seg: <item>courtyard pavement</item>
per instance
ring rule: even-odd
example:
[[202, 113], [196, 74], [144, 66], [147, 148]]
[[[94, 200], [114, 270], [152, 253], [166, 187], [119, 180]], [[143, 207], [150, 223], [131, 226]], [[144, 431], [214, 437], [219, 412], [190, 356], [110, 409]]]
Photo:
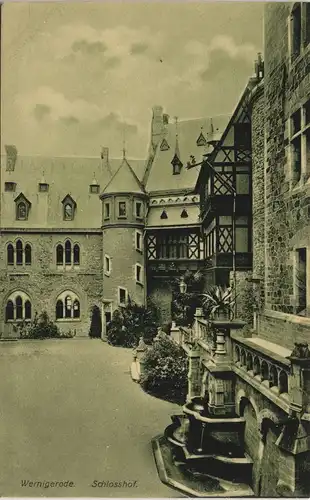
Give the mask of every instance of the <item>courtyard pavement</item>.
[[[60, 340], [0, 342], [0, 399], [1, 403], [0, 428], [0, 496], [115, 497], [179, 497], [179, 493], [163, 485], [158, 477], [151, 447], [151, 439], [162, 431], [170, 422], [170, 414], [180, 411], [178, 406], [154, 398], [144, 393], [139, 386], [131, 381], [129, 369], [132, 358], [132, 350], [112, 347], [98, 340], [75, 340]], [[26, 481], [51, 483], [62, 482], [68, 483], [48, 487], [30, 486]]]

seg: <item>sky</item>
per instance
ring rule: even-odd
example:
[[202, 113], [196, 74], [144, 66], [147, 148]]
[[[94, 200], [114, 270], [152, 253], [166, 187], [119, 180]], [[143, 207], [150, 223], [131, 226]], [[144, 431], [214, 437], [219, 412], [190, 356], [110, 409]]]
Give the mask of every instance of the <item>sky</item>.
[[65, 2], [27, 3], [23, 2], [5, 3], [2, 16], [1, 150], [7, 144], [15, 144], [19, 154], [57, 156], [99, 156], [102, 146], [109, 147], [111, 157], [120, 157], [124, 140], [128, 157], [145, 158], [149, 142], [152, 107], [160, 104], [173, 122], [176, 115], [179, 120], [231, 113], [236, 105], [249, 77], [253, 75], [254, 63], [258, 52], [263, 50], [263, 4], [246, 2], [216, 3], [184, 1], [162, 2], [149, 0], [132, 2]]

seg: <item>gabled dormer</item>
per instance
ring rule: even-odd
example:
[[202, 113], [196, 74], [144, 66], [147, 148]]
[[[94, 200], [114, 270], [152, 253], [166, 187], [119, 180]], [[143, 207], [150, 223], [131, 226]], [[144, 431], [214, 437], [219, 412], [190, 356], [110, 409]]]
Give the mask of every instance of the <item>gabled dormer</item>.
[[203, 132], [202, 128], [199, 136], [196, 142], [196, 144], [198, 147], [205, 146], [207, 145], [207, 141], [203, 133]]
[[63, 207], [63, 219], [67, 221], [74, 220], [74, 218], [76, 210], [76, 203], [69, 193], [68, 193], [62, 201]]
[[92, 182], [89, 187], [89, 192], [92, 194], [99, 194], [100, 186], [95, 176], [95, 172], [94, 175]]
[[161, 143], [160, 148], [161, 151], [166, 151], [170, 149], [170, 147], [168, 143], [165, 138], [164, 138]]
[[25, 197], [23, 193], [20, 193], [14, 201], [16, 205], [16, 220], [28, 220], [30, 210], [31, 206], [31, 202]]

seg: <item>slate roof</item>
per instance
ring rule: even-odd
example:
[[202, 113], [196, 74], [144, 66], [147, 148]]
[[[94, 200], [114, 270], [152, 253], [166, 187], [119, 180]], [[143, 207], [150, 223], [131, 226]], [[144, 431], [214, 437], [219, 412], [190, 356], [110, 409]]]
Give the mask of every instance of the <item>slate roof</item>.
[[103, 194], [116, 193], [124, 193], [128, 192], [135, 193], [143, 193], [144, 191], [143, 187], [137, 176], [125, 157], [111, 179], [103, 190]]
[[[231, 116], [223, 115], [213, 117], [179, 121], [177, 126], [178, 148], [179, 158], [183, 165], [180, 174], [173, 175], [173, 168], [171, 163], [176, 151], [176, 125], [173, 123], [167, 125], [158, 144], [153, 162], [148, 174], [145, 175], [145, 186], [147, 192], [153, 192], [163, 190], [183, 190], [194, 188], [199, 172], [199, 167], [188, 170], [186, 166], [192, 154], [197, 162], [201, 161], [203, 154], [214, 148], [211, 146], [198, 146], [197, 141], [202, 133], [206, 141], [219, 140]], [[165, 148], [160, 148], [163, 140], [169, 145], [169, 149]]]
[[[101, 202], [98, 194], [90, 193], [89, 187], [95, 178], [102, 191], [111, 179], [111, 171], [115, 174], [121, 163], [122, 159], [109, 159], [110, 170], [104, 161], [99, 157], [67, 157], [17, 156], [14, 172], [6, 171], [6, 155], [2, 155], [1, 160], [2, 179], [1, 192], [2, 203], [1, 226], [13, 228], [42, 228], [79, 229], [88, 228], [99, 229], [101, 225]], [[32, 203], [28, 221], [15, 220], [15, 198], [22, 193]], [[77, 206], [74, 221], [63, 221], [62, 201], [67, 194], [71, 195]], [[131, 167], [138, 177], [142, 177], [144, 170], [145, 160], [129, 160]], [[4, 182], [16, 182], [16, 192], [4, 192]], [[47, 193], [39, 192], [38, 185], [43, 180], [50, 185]]]

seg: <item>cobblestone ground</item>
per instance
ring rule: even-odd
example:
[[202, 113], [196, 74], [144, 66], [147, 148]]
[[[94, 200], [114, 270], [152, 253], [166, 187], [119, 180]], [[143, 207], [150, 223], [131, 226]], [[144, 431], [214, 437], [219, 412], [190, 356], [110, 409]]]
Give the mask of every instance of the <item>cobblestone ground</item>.
[[[151, 438], [163, 431], [170, 422], [170, 414], [179, 411], [178, 407], [145, 394], [138, 385], [131, 381], [129, 370], [132, 354], [131, 350], [111, 347], [99, 340], [49, 340], [45, 341], [0, 342], [0, 385], [1, 409], [0, 432], [0, 496], [117, 497], [179, 497], [178, 493], [164, 486], [158, 478], [151, 447]], [[27, 481], [71, 481], [75, 486], [40, 488], [21, 485]], [[104, 486], [114, 481], [123, 485]]]

